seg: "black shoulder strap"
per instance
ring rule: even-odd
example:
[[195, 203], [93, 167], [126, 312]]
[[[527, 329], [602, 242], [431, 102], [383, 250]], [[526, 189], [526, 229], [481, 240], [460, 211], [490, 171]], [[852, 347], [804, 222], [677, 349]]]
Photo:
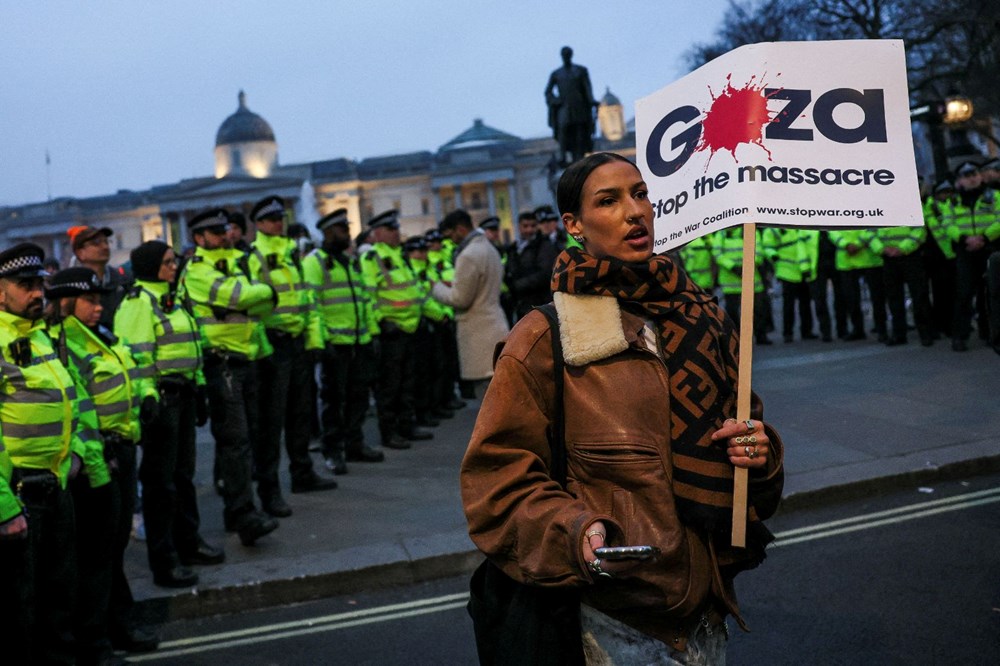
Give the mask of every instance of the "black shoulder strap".
[[550, 435], [550, 442], [552, 462], [551, 476], [565, 488], [567, 481], [567, 457], [565, 443], [564, 372], [565, 367], [561, 342], [559, 325], [557, 313], [553, 303], [549, 303], [536, 308], [549, 320], [552, 337], [553, 365], [555, 391], [553, 420]]

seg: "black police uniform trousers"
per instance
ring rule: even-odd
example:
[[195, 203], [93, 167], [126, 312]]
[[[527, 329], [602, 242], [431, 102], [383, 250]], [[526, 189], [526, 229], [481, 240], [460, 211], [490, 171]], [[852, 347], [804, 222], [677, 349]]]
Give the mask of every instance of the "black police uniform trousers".
[[225, 522], [235, 527], [255, 511], [251, 483], [251, 442], [258, 430], [257, 374], [254, 362], [240, 358], [234, 358], [209, 352], [205, 354], [204, 370], [210, 410], [211, 430], [216, 446], [216, 462], [221, 482]]
[[326, 346], [321, 363], [321, 387], [320, 394], [322, 405], [321, 415], [323, 452], [328, 457], [338, 453], [360, 453], [364, 443], [363, 426], [369, 404], [369, 397], [375, 381], [377, 362], [373, 343], [365, 344], [335, 344]]
[[887, 316], [884, 287], [884, 280], [881, 267], [866, 268], [841, 271], [841, 279], [844, 292], [846, 309], [852, 328], [851, 335], [865, 336], [864, 315], [861, 306], [861, 280], [863, 279], [868, 288], [870, 296], [876, 333], [880, 340], [885, 340], [887, 336]]
[[[764, 291], [754, 293], [753, 300], [754, 305], [753, 316], [753, 323], [755, 339], [759, 342], [767, 339], [767, 329], [769, 310], [766, 306], [767, 295]], [[742, 294], [736, 293], [734, 294], [724, 294], [724, 306], [726, 312], [738, 328], [740, 324]]]
[[435, 354], [441, 365], [437, 379], [436, 396], [436, 407], [443, 409], [451, 409], [447, 406], [456, 400], [455, 388], [460, 378], [460, 370], [458, 358], [457, 329], [454, 319], [450, 319], [436, 324], [434, 338]]
[[272, 355], [258, 361], [258, 397], [260, 425], [259, 436], [254, 439], [254, 477], [258, 484], [257, 493], [266, 504], [274, 495], [280, 495], [278, 472], [281, 441], [283, 431], [292, 482], [307, 482], [314, 476], [313, 463], [308, 450], [311, 426], [311, 393], [309, 377], [314, 371], [314, 366], [304, 346], [304, 335], [295, 336], [268, 329], [267, 336], [274, 350]]
[[923, 253], [925, 273], [929, 283], [928, 292], [931, 303], [931, 322], [933, 333], [950, 337], [954, 318], [956, 290], [956, 260], [947, 258], [935, 241], [929, 240], [925, 243]]
[[415, 336], [399, 329], [389, 330], [384, 325], [380, 338], [380, 354], [378, 368], [378, 377], [375, 393], [380, 434], [384, 444], [394, 433], [405, 436], [411, 432], [414, 426], [414, 397], [415, 383], [414, 362], [416, 354], [422, 353], [415, 348]]
[[918, 251], [905, 256], [884, 258], [883, 273], [886, 299], [892, 319], [891, 339], [901, 341], [907, 338], [907, 325], [904, 287], [909, 290], [912, 301], [914, 321], [921, 341], [928, 342], [933, 340], [931, 324], [930, 305], [927, 289], [927, 281], [922, 258]]
[[77, 593], [74, 619], [75, 653], [79, 662], [84, 664], [97, 663], [101, 657], [111, 653], [111, 645], [108, 626], [113, 567], [114, 531], [118, 524], [121, 511], [120, 488], [114, 479], [99, 488], [91, 488], [89, 478], [82, 473], [68, 483], [73, 499], [75, 514], [77, 571]]
[[128, 579], [124, 572], [124, 554], [131, 538], [132, 518], [136, 508], [137, 498], [137, 447], [135, 443], [116, 436], [110, 436], [102, 432], [105, 437], [105, 447], [110, 446], [116, 461], [117, 470], [112, 474], [112, 483], [117, 485], [120, 507], [115, 516], [115, 521], [112, 530], [112, 565], [111, 596], [109, 610], [109, 630], [112, 635], [119, 635], [135, 625], [136, 621], [133, 614], [134, 600]]
[[180, 564], [179, 553], [190, 554], [197, 550], [200, 524], [194, 481], [196, 458], [196, 387], [194, 381], [178, 377], [166, 377], [159, 382], [160, 408], [156, 420], [143, 427], [142, 446], [143, 453], [138, 475], [143, 487], [143, 511], [148, 561], [152, 572], [166, 572]]
[[[988, 340], [988, 320], [986, 310], [986, 285], [984, 277], [988, 259], [992, 249], [989, 244], [983, 249], [973, 252], [967, 251], [963, 242], [954, 245], [956, 256], [956, 296], [952, 329], [953, 339], [967, 341], [971, 334], [971, 322], [974, 311], [978, 318], [978, 335], [984, 340]], [[975, 309], [972, 303], [975, 299]]]
[[778, 279], [782, 289], [782, 335], [787, 339], [793, 337], [796, 304], [798, 308], [800, 325], [800, 333], [803, 338], [815, 335], [813, 328], [813, 319], [811, 305], [811, 298], [808, 283], [804, 282], [794, 282]]
[[61, 489], [55, 476], [46, 471], [14, 469], [10, 487], [16, 488], [20, 480], [25, 480], [20, 493], [28, 526], [26, 539], [0, 540], [0, 661], [4, 664], [74, 664], [73, 616], [76, 592], [75, 514], [71, 491]]

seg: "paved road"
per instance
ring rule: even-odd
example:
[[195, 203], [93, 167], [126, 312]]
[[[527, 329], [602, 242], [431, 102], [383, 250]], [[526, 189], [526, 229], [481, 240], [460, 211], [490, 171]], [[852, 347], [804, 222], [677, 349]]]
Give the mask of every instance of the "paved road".
[[[1000, 474], [945, 482], [928, 487], [914, 486], [869, 498], [786, 512], [769, 521], [778, 538], [763, 567], [738, 579], [743, 608], [753, 632], [745, 635], [733, 629], [729, 664], [994, 664], [1000, 643]], [[249, 665], [346, 664], [356, 665], [475, 664], [472, 630], [465, 612], [466, 578], [462, 577], [262, 611], [174, 623], [164, 627], [161, 652], [133, 660], [141, 663], [200, 665], [236, 663]]]

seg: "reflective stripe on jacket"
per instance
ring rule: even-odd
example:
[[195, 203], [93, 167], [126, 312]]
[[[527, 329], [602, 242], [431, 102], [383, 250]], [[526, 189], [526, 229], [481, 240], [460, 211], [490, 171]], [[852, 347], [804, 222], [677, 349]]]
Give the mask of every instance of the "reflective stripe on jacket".
[[369, 294], [365, 288], [357, 262], [343, 256], [339, 258], [318, 247], [302, 260], [302, 270], [305, 283], [312, 289], [323, 332], [324, 342], [328, 344], [365, 344], [370, 343], [374, 324]]
[[192, 316], [171, 297], [169, 285], [165, 282], [149, 282], [139, 280], [120, 305], [115, 317], [115, 332], [130, 349], [139, 369], [139, 373], [142, 378], [154, 381], [163, 376], [179, 376], [203, 385], [201, 344], [196, 323]]
[[[79, 415], [79, 399], [72, 377], [59, 360], [42, 320], [33, 321], [0, 311], [0, 523], [21, 513], [21, 506], [10, 484], [12, 467], [49, 470], [55, 474], [64, 489], [71, 462], [70, 453], [83, 454], [83, 445], [76, 433]], [[24, 353], [21, 358], [14, 358], [14, 348], [23, 345]]]

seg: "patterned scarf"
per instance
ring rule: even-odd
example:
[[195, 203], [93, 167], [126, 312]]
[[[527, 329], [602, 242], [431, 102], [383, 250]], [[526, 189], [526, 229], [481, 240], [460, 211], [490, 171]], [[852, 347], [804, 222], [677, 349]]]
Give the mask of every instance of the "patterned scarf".
[[746, 551], [728, 553], [732, 519], [733, 470], [724, 447], [711, 441], [711, 434], [736, 414], [736, 388], [738, 380], [738, 336], [734, 325], [711, 295], [702, 290], [666, 255], [653, 255], [647, 262], [629, 263], [613, 258], [598, 259], [577, 248], [567, 248], [556, 260], [551, 286], [553, 292], [616, 297], [622, 309], [652, 322], [669, 377], [671, 418], [671, 453], [673, 464], [673, 491], [679, 515], [683, 523], [709, 533], [722, 562], [739, 570], [757, 565], [763, 558], [763, 547], [774, 538], [750, 507]]

